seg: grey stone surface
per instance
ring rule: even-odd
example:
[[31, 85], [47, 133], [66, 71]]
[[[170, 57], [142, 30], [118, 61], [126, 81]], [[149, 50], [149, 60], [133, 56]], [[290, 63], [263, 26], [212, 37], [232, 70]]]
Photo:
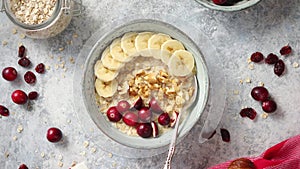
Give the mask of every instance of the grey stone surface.
[[[300, 0], [264, 0], [255, 6], [239, 12], [226, 13], [207, 9], [192, 0], [188, 1], [158, 1], [154, 0], [144, 1], [135, 0], [131, 1], [83, 0], [87, 10], [82, 16], [73, 18], [68, 28], [56, 37], [45, 40], [21, 39], [19, 34], [12, 34], [13, 25], [4, 14], [0, 14], [0, 42], [7, 41], [6, 45], [0, 45], [0, 70], [9, 65], [16, 67], [20, 75], [24, 74], [27, 70], [17, 65], [17, 50], [19, 43], [23, 43], [28, 49], [28, 54], [34, 65], [42, 62], [51, 67], [45, 74], [37, 75], [37, 84], [29, 85], [24, 82], [21, 76], [14, 82], [8, 82], [0, 78], [1, 89], [0, 102], [11, 110], [11, 116], [0, 118], [0, 168], [7, 169], [16, 169], [21, 163], [25, 163], [31, 168], [42, 168], [46, 169], [67, 168], [71, 166], [72, 161], [85, 161], [89, 169], [116, 168], [122, 169], [131, 168], [161, 168], [166, 158], [166, 153], [151, 158], [129, 159], [101, 150], [93, 137], [93, 131], [82, 130], [74, 108], [73, 97], [73, 73], [76, 66], [69, 61], [70, 57], [77, 59], [78, 54], [87, 40], [100, 28], [111, 22], [117, 22], [124, 17], [149, 18], [162, 18], [170, 14], [193, 25], [202, 31], [216, 48], [216, 62], [223, 64], [227, 87], [226, 88], [227, 94], [223, 117], [217, 129], [217, 134], [210, 140], [202, 144], [198, 142], [199, 134], [198, 127], [194, 128], [178, 146], [174, 159], [173, 168], [182, 169], [206, 168], [221, 162], [243, 156], [257, 156], [269, 147], [300, 132], [300, 109], [299, 105], [300, 99], [299, 83], [300, 79], [300, 68], [293, 68], [293, 62], [300, 63]], [[279, 49], [289, 43], [293, 48], [293, 54], [287, 57], [280, 56], [286, 64], [287, 72], [281, 77], [277, 77], [273, 72], [273, 67], [265, 64], [254, 64], [254, 70], [249, 70], [247, 60], [254, 51], [261, 51], [266, 55], [271, 52], [279, 54]], [[262, 111], [259, 103], [253, 100], [249, 94], [252, 88], [260, 82], [263, 82], [278, 105], [278, 111], [265, 119], [261, 118]], [[29, 111], [26, 106], [20, 106], [11, 102], [10, 95], [14, 89], [22, 89], [27, 92], [35, 90], [40, 93], [39, 99], [32, 102], [32, 107]], [[60, 127], [64, 134], [64, 142], [57, 144], [50, 143], [45, 139], [46, 130], [52, 126]], [[242, 119], [239, 115], [240, 109], [245, 106], [254, 107], [258, 113], [256, 120]], [[232, 140], [228, 143], [222, 142], [219, 131], [220, 127], [230, 130]], [[65, 60], [65, 68], [55, 68]], [[19, 133], [16, 129], [22, 125], [23, 131]], [[89, 147], [84, 147], [84, 141], [89, 141]], [[246, 78], [251, 78], [251, 83], [245, 83]], [[63, 167], [57, 166], [61, 160]], [[78, 34], [77, 38], [72, 37], [74, 33]], [[64, 51], [59, 51], [60, 47], [64, 47]], [[72, 39], [72, 44], [67, 43]], [[244, 80], [241, 85], [240, 80]]]

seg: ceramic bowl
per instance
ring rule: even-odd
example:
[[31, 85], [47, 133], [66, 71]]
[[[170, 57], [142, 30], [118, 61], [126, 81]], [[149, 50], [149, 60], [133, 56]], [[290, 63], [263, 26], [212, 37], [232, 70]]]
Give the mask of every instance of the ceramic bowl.
[[211, 9], [223, 11], [237, 11], [245, 9], [254, 5], [261, 1], [259, 0], [242, 0], [234, 4], [235, 5], [227, 6], [217, 5], [212, 2], [212, 0], [196, 0], [197, 2], [206, 7]]
[[90, 116], [90, 117], [100, 130], [107, 136], [116, 142], [126, 146], [141, 149], [153, 149], [163, 147], [169, 145], [173, 134], [172, 129], [156, 138], [144, 138], [132, 136], [129, 136], [119, 131], [113, 126], [112, 122], [108, 121], [106, 116], [99, 111], [99, 107], [96, 103], [94, 84], [95, 79], [94, 72], [94, 65], [101, 57], [102, 52], [114, 39], [119, 37], [128, 32], [137, 32], [148, 31], [165, 33], [182, 42], [188, 51], [189, 51], [194, 55], [197, 71], [196, 75], [198, 90], [195, 101], [187, 115], [180, 124], [179, 129], [179, 140], [183, 138], [191, 129], [199, 119], [204, 110], [207, 103], [209, 92], [209, 80], [207, 67], [204, 58], [196, 44], [183, 32], [175, 27], [167, 23], [155, 20], [145, 19], [131, 21], [118, 27], [103, 35], [94, 45], [86, 59], [84, 67], [84, 72], [82, 84], [82, 94], [85, 107]]

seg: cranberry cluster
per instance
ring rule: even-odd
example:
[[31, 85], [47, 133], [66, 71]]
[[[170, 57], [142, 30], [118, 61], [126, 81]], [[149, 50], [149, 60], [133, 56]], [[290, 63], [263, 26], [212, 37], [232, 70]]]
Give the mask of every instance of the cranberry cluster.
[[[262, 61], [265, 60], [265, 63], [270, 65], [274, 65], [274, 72], [277, 76], [281, 76], [283, 73], [285, 69], [285, 65], [282, 59], [279, 59], [279, 58], [276, 54], [272, 53], [268, 54], [266, 58], [264, 59], [264, 57], [262, 53], [260, 52], [256, 52], [252, 54], [250, 58], [252, 62], [258, 63]], [[289, 55], [292, 51], [292, 49], [289, 45], [285, 45], [287, 46], [282, 47], [279, 52], [281, 55], [285, 56]]]
[[[34, 91], [29, 92], [28, 95], [23, 91], [21, 90], [16, 90], [11, 94], [11, 98], [14, 103], [19, 104], [23, 104], [27, 103], [28, 99], [31, 100], [35, 100], [38, 96], [38, 92]], [[23, 67], [27, 68], [31, 65], [31, 61], [26, 57], [26, 49], [23, 45], [19, 47], [18, 52], [18, 57], [20, 57], [18, 64]], [[15, 68], [11, 67], [7, 67], [2, 70], [2, 76], [5, 80], [9, 81], [13, 81], [17, 78], [18, 74], [17, 70]], [[34, 73], [30, 71], [27, 71], [24, 75], [24, 79], [26, 83], [30, 84], [34, 84], [36, 81], [36, 77]], [[0, 115], [5, 116], [9, 116], [9, 110], [5, 107], [6, 106], [0, 105]], [[40, 70], [42, 64], [44, 63], [39, 63], [35, 69], [38, 73], [43, 73], [45, 68], [41, 69]]]
[[106, 114], [108, 118], [111, 122], [118, 122], [121, 120], [127, 125], [136, 128], [138, 135], [144, 138], [148, 138], [152, 136], [157, 138], [158, 134], [158, 128], [157, 124], [153, 119], [153, 115], [158, 115], [157, 121], [160, 125], [173, 127], [177, 119], [178, 113], [174, 112], [174, 117], [171, 118], [168, 113], [164, 112], [161, 108], [157, 100], [153, 96], [146, 107], [141, 97], [131, 106], [126, 100], [122, 100], [118, 102], [116, 106], [112, 106], [107, 110]]

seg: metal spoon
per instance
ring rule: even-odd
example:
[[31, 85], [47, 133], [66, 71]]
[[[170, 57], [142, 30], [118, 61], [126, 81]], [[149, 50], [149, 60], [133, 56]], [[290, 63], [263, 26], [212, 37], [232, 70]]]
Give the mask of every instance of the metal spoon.
[[172, 136], [171, 142], [169, 148], [168, 155], [164, 165], [163, 169], [171, 169], [171, 161], [175, 151], [176, 142], [178, 134], [178, 131], [180, 119], [183, 113], [185, 113], [191, 106], [194, 102], [195, 101], [198, 89], [197, 80], [196, 76], [194, 76], [194, 84], [195, 88], [194, 93], [188, 105], [183, 108], [183, 109], [179, 115], [178, 115], [174, 129], [174, 132]]

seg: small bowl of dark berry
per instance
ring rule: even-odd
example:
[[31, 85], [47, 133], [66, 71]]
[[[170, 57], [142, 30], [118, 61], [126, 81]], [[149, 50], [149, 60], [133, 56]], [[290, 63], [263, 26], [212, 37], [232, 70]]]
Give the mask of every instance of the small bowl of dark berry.
[[245, 9], [254, 5], [261, 1], [259, 0], [196, 0], [197, 2], [206, 7], [211, 9], [223, 11], [237, 11]]

